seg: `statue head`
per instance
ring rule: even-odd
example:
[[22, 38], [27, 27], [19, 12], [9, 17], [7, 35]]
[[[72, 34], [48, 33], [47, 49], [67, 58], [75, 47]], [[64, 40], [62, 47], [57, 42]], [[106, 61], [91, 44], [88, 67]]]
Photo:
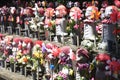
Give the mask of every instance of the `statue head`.
[[85, 14], [86, 18], [89, 19], [98, 19], [100, 14], [98, 11], [98, 8], [94, 6], [91, 6], [87, 7]]
[[79, 7], [72, 7], [70, 10], [70, 11], [69, 15], [71, 19], [76, 20], [80, 20], [82, 15], [81, 12], [82, 12]]
[[116, 6], [107, 6], [105, 9], [105, 18], [109, 19], [113, 22], [116, 22], [117, 20], [118, 10]]
[[47, 17], [53, 17], [54, 15], [54, 9], [52, 8], [48, 8], [45, 10], [45, 14], [43, 14]]
[[10, 13], [13, 14], [16, 12], [16, 8], [14, 7], [10, 7]]
[[59, 5], [56, 9], [55, 13], [57, 17], [64, 17], [67, 13], [66, 7], [63, 5]]

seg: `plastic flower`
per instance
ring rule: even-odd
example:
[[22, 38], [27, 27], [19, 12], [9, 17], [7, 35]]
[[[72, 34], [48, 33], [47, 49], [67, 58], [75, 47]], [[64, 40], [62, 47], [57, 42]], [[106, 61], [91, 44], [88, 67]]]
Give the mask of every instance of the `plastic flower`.
[[16, 60], [15, 56], [11, 55], [10, 54], [9, 58], [8, 58], [10, 63], [14, 63]]
[[67, 80], [67, 76], [68, 75], [64, 74], [61, 70], [58, 74], [60, 78], [60, 79], [65, 80]]
[[89, 50], [91, 50], [93, 48], [94, 44], [94, 43], [89, 40], [84, 40], [80, 43], [82, 44], [80, 45], [88, 49]]
[[74, 29], [78, 29], [79, 27], [78, 23], [77, 25], [76, 23], [74, 26]]
[[93, 10], [92, 12], [91, 19], [93, 19], [98, 20], [100, 16], [100, 12], [97, 10]]
[[28, 56], [22, 56], [18, 61], [18, 62], [23, 64], [27, 64], [30, 59], [30, 57]]
[[42, 51], [34, 51], [33, 53], [33, 57], [37, 58], [40, 59], [38, 58], [43, 58], [43, 56]]

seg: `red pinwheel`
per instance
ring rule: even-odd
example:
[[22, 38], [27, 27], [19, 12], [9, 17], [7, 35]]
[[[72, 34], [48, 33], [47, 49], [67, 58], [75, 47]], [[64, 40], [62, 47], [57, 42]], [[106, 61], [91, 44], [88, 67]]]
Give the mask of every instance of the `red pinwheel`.
[[89, 57], [88, 53], [89, 53], [85, 48], [81, 48], [77, 50], [76, 53], [76, 54], [80, 55], [81, 54], [85, 55], [88, 59]]
[[101, 61], [106, 61], [111, 59], [109, 55], [105, 53], [101, 53], [96, 56], [96, 60]]
[[39, 40], [38, 40], [34, 42], [34, 45], [39, 45], [41, 48], [42, 46], [43, 41]]

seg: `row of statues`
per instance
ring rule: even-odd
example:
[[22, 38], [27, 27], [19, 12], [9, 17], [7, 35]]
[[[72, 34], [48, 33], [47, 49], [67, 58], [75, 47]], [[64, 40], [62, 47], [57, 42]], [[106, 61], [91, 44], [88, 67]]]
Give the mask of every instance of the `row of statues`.
[[[78, 7], [73, 7], [69, 10], [69, 14], [67, 10], [67, 9], [64, 5], [60, 5], [55, 8], [45, 8], [39, 7], [36, 3], [34, 8], [29, 7], [25, 8], [20, 8], [20, 14], [15, 16], [17, 16], [15, 21], [14, 19], [13, 21], [13, 17], [9, 16], [11, 20], [7, 20], [11, 23], [10, 24], [14, 31], [15, 26], [13, 24], [14, 21], [21, 26], [23, 25], [21, 24], [25, 24], [25, 28], [27, 25], [33, 31], [38, 31], [42, 29], [44, 29], [46, 36], [50, 36], [49, 31], [51, 34], [53, 29], [55, 35], [53, 40], [58, 42], [62, 42], [66, 41], [64, 40], [67, 35], [69, 35], [73, 37], [79, 37], [79, 41], [81, 38], [81, 46], [83, 46], [88, 49], [90, 47], [96, 48], [97, 45], [99, 49], [107, 51], [107, 52], [99, 53], [94, 56], [94, 59], [89, 59], [93, 57], [93, 53], [83, 48], [77, 49], [76, 54], [73, 53], [72, 49], [68, 46], [57, 47], [57, 46], [50, 43], [46, 44], [39, 40], [33, 45], [34, 42], [29, 38], [26, 38], [15, 43], [14, 39], [9, 41], [5, 41], [5, 45], [4, 44], [1, 46], [5, 46], [6, 46], [4, 50], [4, 54], [8, 54], [8, 50], [7, 45], [10, 49], [12, 45], [12, 49], [16, 48], [16, 51], [12, 50], [12, 54], [16, 56], [17, 55], [13, 52], [17, 53], [17, 49], [22, 53], [25, 58], [27, 58], [26, 55], [28, 56], [32, 51], [32, 57], [36, 59], [36, 56], [40, 61], [40, 65], [44, 61], [46, 61], [43, 66], [45, 67], [46, 71], [47, 74], [56, 68], [56, 60], [59, 59], [57, 64], [61, 65], [56, 69], [60, 72], [65, 74], [70, 75], [69, 73], [74, 74], [75, 72], [75, 77], [73, 77], [77, 80], [81, 80], [90, 79], [94, 76], [96, 80], [101, 80], [106, 79], [112, 75], [113, 76], [117, 79], [119, 73], [116, 74], [116, 71], [114, 71], [116, 68], [120, 69], [118, 65], [117, 67], [113, 64], [120, 64], [115, 60], [109, 57], [113, 55], [112, 54], [108, 55], [107, 53], [113, 53], [114, 49], [114, 44], [117, 44], [116, 38], [117, 30], [117, 24], [119, 24], [119, 12], [117, 7], [115, 6], [107, 6], [105, 7], [103, 12], [100, 13], [97, 7], [93, 6], [88, 6], [86, 9], [84, 15], [82, 10]], [[96, 24], [99, 22], [102, 27], [101, 34], [100, 36], [101, 42], [98, 42], [99, 37], [98, 36]], [[15, 7], [11, 7], [10, 10], [10, 15], [14, 15], [16, 11]], [[74, 73], [72, 69], [74, 66], [76, 67]], [[94, 73], [93, 68], [93, 67], [97, 69]], [[68, 17], [66, 19], [66, 15], [67, 16], [71, 17], [68, 20]], [[22, 22], [21, 18], [23, 17], [25, 18]], [[6, 44], [9, 42], [10, 43], [11, 42], [15, 44]], [[110, 71], [107, 65], [110, 65]], [[3, 43], [4, 42], [4, 38], [2, 38], [1, 41], [3, 40]], [[72, 61], [74, 61], [77, 63], [72, 63]], [[54, 75], [51, 73], [53, 78]], [[5, 39], [5, 40], [9, 40], [10, 39]], [[32, 65], [35, 66], [35, 63]], [[112, 64], [112, 62], [116, 63]], [[22, 60], [22, 58], [19, 59]], [[115, 68], [115, 69], [113, 68], [115, 66]], [[6, 14], [2, 15], [3, 16]]]
[[[52, 30], [56, 33], [55, 34], [54, 40], [58, 42], [64, 42], [64, 37], [68, 35], [68, 33], [73, 36], [77, 36], [76, 35], [80, 38], [78, 39], [83, 39], [82, 43], [83, 42], [84, 44], [84, 40], [89, 40], [93, 42], [94, 42], [94, 46], [96, 47], [97, 34], [96, 25], [97, 22], [101, 23], [102, 27], [102, 35], [101, 33], [102, 40], [101, 44], [98, 44], [103, 47], [103, 45], [109, 46], [107, 48], [107, 49], [109, 52], [111, 48], [112, 50], [111, 45], [114, 45], [112, 44], [116, 43], [116, 39], [114, 31], [116, 30], [117, 26], [116, 24], [119, 23], [119, 12], [117, 7], [115, 6], [108, 6], [103, 10], [105, 11], [100, 13], [97, 7], [93, 6], [88, 6], [84, 14], [83, 14], [82, 10], [78, 7], [73, 7], [69, 10], [69, 14], [67, 10], [67, 9], [64, 5], [60, 5], [54, 9], [55, 8], [48, 7], [50, 8], [46, 8], [38, 7], [38, 6], [35, 2], [35, 8], [29, 7], [24, 8], [20, 7], [20, 10], [16, 16], [16, 13], [17, 11], [15, 7], [10, 7], [10, 13], [8, 19], [9, 25], [11, 25], [13, 30], [16, 30], [14, 29], [18, 24], [21, 26], [22, 26], [22, 24], [28, 25], [31, 30], [34, 31], [39, 31], [41, 28], [47, 30]], [[6, 9], [4, 6], [2, 9], [1, 7], [1, 14], [2, 12], [1, 19], [1, 23], [5, 25], [5, 21], [2, 20], [3, 17], [7, 14]], [[71, 18], [66, 18], [66, 16]], [[15, 25], [15, 21], [16, 23], [17, 25]], [[24, 19], [24, 20], [22, 19], [23, 17]], [[49, 36], [48, 33], [47, 36]], [[85, 19], [82, 18], [84, 17]], [[101, 19], [100, 17], [101, 15]], [[83, 31], [83, 35], [82, 33]], [[82, 34], [82, 38], [81, 36]], [[84, 25], [81, 25], [82, 24]]]

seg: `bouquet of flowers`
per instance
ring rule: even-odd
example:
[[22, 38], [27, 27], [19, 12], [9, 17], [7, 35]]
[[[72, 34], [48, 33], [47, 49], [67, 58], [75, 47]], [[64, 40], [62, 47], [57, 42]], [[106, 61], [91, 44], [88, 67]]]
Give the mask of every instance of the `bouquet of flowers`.
[[82, 16], [81, 11], [79, 7], [72, 7], [70, 10], [69, 17], [70, 15], [70, 20], [69, 20], [67, 28], [66, 28], [68, 33], [71, 33], [76, 34], [76, 31], [79, 29], [80, 25], [79, 24]]
[[41, 50], [42, 44], [43, 42], [39, 40], [35, 41], [32, 51], [32, 59], [31, 59], [33, 64], [32, 69], [32, 70], [36, 70], [39, 65], [39, 64], [43, 64], [44, 62], [44, 56], [42, 52], [42, 48]]
[[6, 60], [6, 61], [11, 63], [15, 63], [17, 60], [14, 55], [9, 55], [9, 56]]

